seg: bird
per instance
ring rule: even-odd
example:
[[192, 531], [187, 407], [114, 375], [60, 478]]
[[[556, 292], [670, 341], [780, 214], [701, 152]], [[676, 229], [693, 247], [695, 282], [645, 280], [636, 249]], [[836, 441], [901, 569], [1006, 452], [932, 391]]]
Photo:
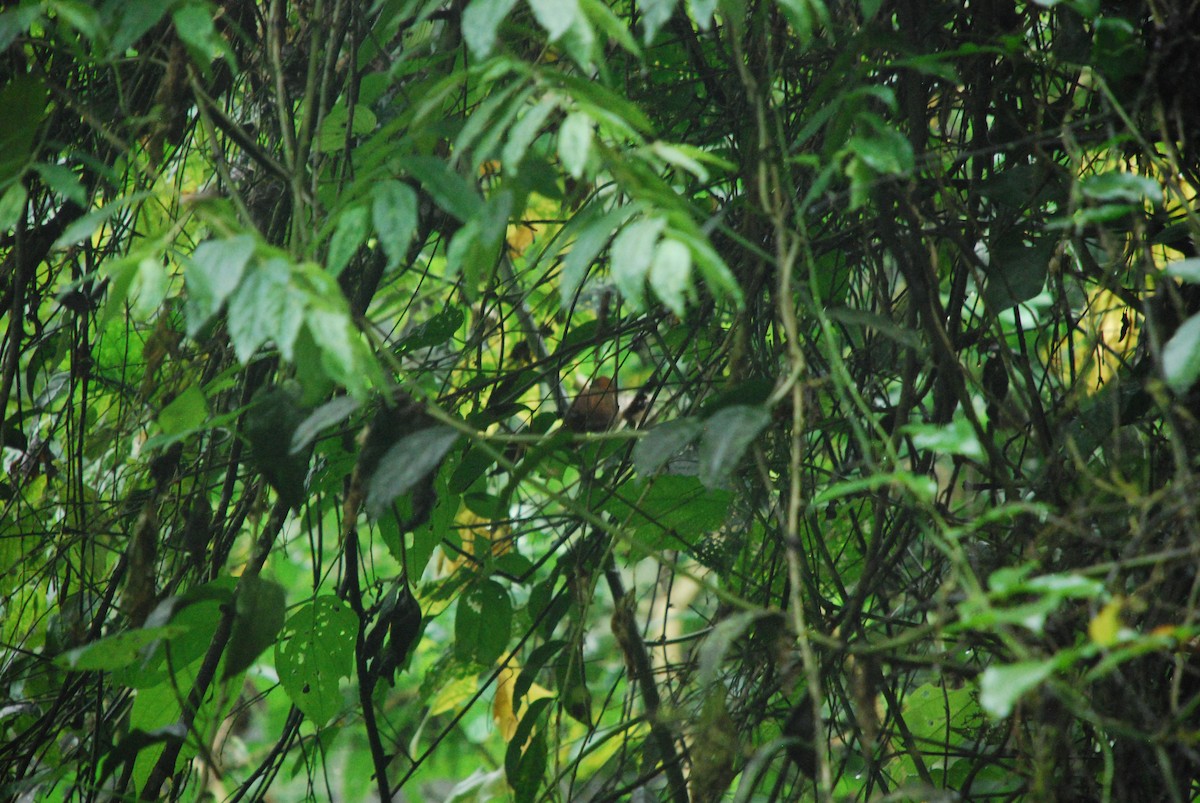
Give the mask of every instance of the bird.
[[612, 377], [599, 376], [594, 378], [572, 402], [563, 420], [564, 429], [573, 432], [601, 432], [609, 429], [616, 419], [618, 411], [617, 396], [617, 387]]

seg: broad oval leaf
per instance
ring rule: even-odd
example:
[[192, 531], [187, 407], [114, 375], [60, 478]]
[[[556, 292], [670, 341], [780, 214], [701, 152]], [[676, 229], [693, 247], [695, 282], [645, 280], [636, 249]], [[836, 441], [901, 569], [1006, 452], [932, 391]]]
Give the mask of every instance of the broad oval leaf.
[[1163, 347], [1162, 356], [1162, 371], [1167, 384], [1176, 394], [1185, 393], [1200, 377], [1200, 313], [1190, 317], [1175, 333]]
[[1053, 660], [1020, 662], [1000, 667], [987, 667], [980, 678], [980, 705], [993, 717], [1001, 719], [1009, 715], [1020, 697], [1040, 684], [1053, 673], [1055, 666]]
[[487, 579], [470, 588], [459, 598], [455, 618], [455, 650], [458, 657], [462, 660], [490, 667], [503, 655], [511, 633], [513, 612], [511, 600], [506, 590], [494, 580]]
[[287, 622], [284, 636], [276, 643], [275, 662], [281, 684], [289, 697], [317, 728], [324, 727], [341, 709], [343, 702], [338, 679], [351, 675], [358, 627], [357, 617], [345, 602], [332, 595], [322, 595], [297, 610]]
[[699, 478], [707, 488], [716, 488], [724, 484], [727, 477], [736, 467], [746, 450], [770, 420], [770, 414], [765, 408], [757, 406], [735, 405], [720, 410], [706, 421], [699, 449]]
[[190, 259], [185, 262], [185, 279], [187, 291], [187, 334], [193, 338], [238, 286], [255, 248], [254, 238], [249, 235], [239, 235], [234, 237], [218, 240], [208, 240], [197, 247]]
[[691, 255], [688, 247], [676, 240], [668, 237], [661, 240], [656, 248], [649, 272], [650, 283], [658, 298], [679, 318], [684, 318], [686, 296], [691, 289]]
[[640, 475], [647, 476], [654, 474], [703, 432], [704, 422], [695, 418], [682, 418], [653, 427], [635, 444], [632, 457]]
[[553, 42], [563, 35], [571, 28], [579, 14], [578, 0], [528, 0], [528, 4], [539, 23], [547, 32], [549, 40]]
[[558, 156], [564, 168], [575, 179], [582, 178], [590, 153], [593, 134], [593, 122], [590, 116], [580, 110], [569, 114], [561, 125], [558, 136]]
[[253, 575], [245, 575], [240, 579], [236, 594], [234, 619], [222, 675], [222, 679], [233, 677], [248, 669], [259, 656], [274, 643], [284, 624], [285, 602], [284, 590], [278, 583]]
[[180, 625], [166, 625], [126, 631], [65, 652], [55, 658], [54, 663], [61, 668], [73, 671], [110, 671], [130, 666], [139, 659], [144, 648], [162, 639], [169, 639], [186, 632], [187, 628]]
[[405, 257], [418, 223], [418, 200], [416, 192], [408, 185], [397, 180], [388, 180], [376, 185], [373, 194], [372, 214], [375, 231], [387, 257], [386, 270], [394, 269]]
[[649, 268], [655, 252], [654, 246], [666, 225], [665, 218], [654, 217], [638, 220], [622, 229], [613, 242], [610, 259], [614, 281], [622, 294], [635, 310], [644, 309], [644, 286]]
[[495, 45], [497, 29], [516, 3], [516, 0], [472, 0], [462, 15], [462, 33], [468, 47], [476, 58], [485, 58], [490, 55]]
[[440, 425], [419, 430], [405, 437], [391, 447], [381, 459], [371, 479], [366, 502], [366, 509], [369, 516], [375, 520], [387, 509], [397, 497], [411, 489], [437, 467], [459, 437], [459, 432], [448, 426]]

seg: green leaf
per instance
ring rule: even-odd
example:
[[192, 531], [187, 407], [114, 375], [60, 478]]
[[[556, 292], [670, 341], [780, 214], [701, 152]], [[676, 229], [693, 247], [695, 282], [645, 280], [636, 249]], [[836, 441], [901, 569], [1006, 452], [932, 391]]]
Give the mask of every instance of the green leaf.
[[770, 422], [770, 412], [764, 408], [757, 406], [735, 405], [721, 409], [707, 420], [699, 448], [699, 478], [704, 485], [711, 489], [723, 485], [729, 475], [737, 466], [746, 450], [760, 433]]
[[443, 458], [459, 438], [459, 432], [448, 426], [440, 425], [420, 430], [405, 437], [395, 444], [385, 453], [371, 479], [366, 501], [366, 510], [371, 519], [376, 519], [387, 510], [395, 499], [411, 489], [439, 466]]
[[459, 174], [453, 171], [446, 162], [435, 157], [411, 156], [401, 160], [401, 164], [429, 193], [438, 206], [464, 223], [473, 217], [483, 205], [483, 200], [476, 188]]
[[34, 156], [34, 145], [38, 130], [45, 115], [50, 96], [42, 81], [30, 76], [18, 75], [10, 78], [0, 93], [0, 107], [3, 111], [5, 123], [0, 127], [0, 186], [23, 175], [26, 165]]
[[717, 6], [717, 0], [689, 0], [689, 10], [698, 28], [702, 31], [707, 31], [711, 28], [713, 16]]
[[491, 52], [495, 45], [497, 29], [502, 21], [507, 17], [517, 0], [472, 0], [462, 15], [462, 29], [463, 37], [472, 53], [478, 59], [486, 58]]
[[297, 610], [288, 620], [283, 637], [275, 645], [275, 664], [281, 684], [291, 700], [317, 728], [322, 728], [342, 709], [343, 701], [338, 679], [351, 676], [358, 628], [358, 618], [345, 602], [332, 595], [322, 595]]
[[290, 449], [296, 429], [307, 416], [300, 405], [296, 389], [283, 386], [260, 391], [245, 414], [243, 430], [250, 446], [250, 456], [254, 464], [289, 507], [298, 508], [304, 500], [310, 453], [293, 454]]
[[948, 425], [908, 425], [902, 428], [902, 432], [909, 434], [916, 449], [936, 451], [941, 453], [961, 455], [973, 460], [982, 460], [984, 456], [983, 448], [971, 423], [963, 416], [958, 416]]
[[618, 289], [634, 309], [639, 311], [644, 308], [644, 287], [651, 262], [655, 253], [654, 247], [666, 225], [665, 217], [641, 218], [623, 228], [614, 239], [610, 252], [611, 272]]
[[246, 267], [255, 249], [255, 239], [249, 235], [239, 235], [231, 238], [205, 241], [196, 248], [191, 257], [184, 262], [185, 279], [187, 291], [187, 323], [186, 330], [189, 337], [194, 337], [239, 285]]
[[513, 612], [510, 598], [506, 590], [494, 580], [488, 579], [470, 587], [459, 599], [456, 609], [455, 622], [455, 653], [460, 660], [483, 666], [492, 666], [505, 652], [511, 633]]
[[385, 270], [390, 271], [406, 258], [411, 241], [418, 224], [418, 200], [416, 192], [408, 185], [396, 180], [386, 180], [376, 185], [373, 192], [372, 214], [375, 231], [388, 259]]
[[343, 150], [352, 138], [372, 133], [377, 126], [377, 117], [366, 105], [355, 105], [354, 116], [351, 121], [349, 109], [344, 103], [339, 103], [331, 109], [322, 122], [318, 134], [318, 151], [325, 153], [333, 153]]
[[548, 37], [551, 42], [555, 41], [571, 28], [579, 14], [578, 0], [528, 0], [528, 4], [538, 22], [547, 31]]
[[658, 31], [673, 15], [677, 0], [642, 0], [640, 6], [642, 13], [642, 22], [644, 34], [644, 41], [647, 46], [652, 42]]
[[636, 444], [633, 451], [633, 458], [639, 474], [646, 476], [654, 474], [700, 435], [704, 429], [704, 422], [695, 418], [682, 418], [653, 427]]
[[1189, 258], [1170, 263], [1165, 267], [1164, 272], [1168, 275], [1188, 283], [1200, 283], [1200, 258]]
[[583, 281], [587, 272], [616, 229], [637, 210], [631, 205], [618, 207], [601, 215], [597, 213], [601, 206], [591, 205], [575, 216], [564, 230], [564, 238], [574, 226], [583, 226], [563, 261], [563, 277], [560, 286], [560, 296], [564, 305], [570, 304], [574, 295]]
[[187, 628], [180, 625], [166, 625], [127, 631], [116, 634], [68, 651], [56, 657], [53, 662], [61, 668], [72, 671], [111, 671], [131, 666], [140, 659], [144, 648], [162, 639], [169, 639], [186, 632]]
[[1200, 314], [1196, 314], [1187, 319], [1163, 347], [1162, 356], [1162, 369], [1167, 385], [1177, 394], [1183, 395], [1200, 377]]
[[255, 266], [242, 281], [229, 303], [228, 314], [228, 332], [236, 355], [243, 364], [248, 363], [262, 345], [285, 329], [283, 324], [295, 321], [298, 310], [290, 304], [289, 292], [290, 266], [283, 258], [275, 257]]
[[162, 434], [168, 436], [178, 435], [201, 428], [207, 419], [209, 412], [206, 398], [199, 387], [194, 384], [189, 386], [165, 407], [160, 411], [157, 421]]
[[122, 197], [107, 204], [102, 208], [91, 211], [68, 225], [64, 231], [54, 243], [52, 247], [58, 249], [76, 245], [93, 236], [100, 227], [116, 214], [140, 202], [149, 196], [150, 192], [139, 192], [134, 194]]
[[50, 189], [82, 207], [87, 206], [87, 193], [74, 171], [64, 165], [39, 162], [33, 166], [35, 170]]
[[1113, 171], [1103, 174], [1089, 177], [1082, 182], [1081, 189], [1085, 196], [1098, 201], [1140, 203], [1145, 198], [1157, 203], [1162, 201], [1163, 189], [1157, 181], [1148, 177], [1117, 171]]
[[284, 624], [285, 597], [283, 588], [276, 583], [254, 575], [244, 575], [239, 582], [235, 599], [235, 614], [222, 676], [223, 680], [237, 675], [248, 669], [267, 648], [273, 645]]
[[506, 171], [516, 173], [520, 163], [529, 147], [540, 132], [550, 114], [558, 108], [559, 99], [551, 95], [544, 98], [532, 108], [527, 110], [518, 122], [510, 129], [508, 138], [502, 153], [502, 162]]
[[992, 716], [999, 719], [1009, 716], [1020, 697], [1046, 680], [1055, 671], [1055, 662], [1051, 660], [1020, 662], [1001, 667], [987, 667], [980, 678], [980, 705]]
[[650, 283], [659, 299], [679, 318], [684, 318], [686, 297], [691, 290], [691, 254], [687, 246], [672, 238], [663, 238], [657, 246], [649, 272]]
[[401, 355], [443, 344], [449, 340], [461, 327], [465, 319], [465, 314], [460, 306], [449, 306], [427, 320], [413, 327], [396, 346], [395, 353]]
[[623, 487], [604, 508], [614, 519], [632, 530], [633, 534], [645, 547], [655, 549], [667, 548], [672, 549], [691, 548], [697, 534], [711, 532], [720, 528], [728, 518], [733, 495], [723, 490], [706, 489], [695, 476], [659, 475], [646, 483], [636, 482]]
[[327, 268], [332, 276], [339, 276], [356, 252], [366, 240], [369, 231], [368, 210], [362, 206], [354, 206], [344, 211], [339, 215], [338, 222], [330, 241], [327, 262]]
[[582, 177], [589, 158], [593, 135], [593, 121], [585, 112], [576, 111], [568, 115], [559, 129], [558, 140], [558, 156], [564, 168], [573, 178], [578, 179]]
[[350, 396], [340, 396], [332, 399], [316, 409], [296, 427], [292, 437], [289, 454], [297, 454], [307, 448], [324, 429], [343, 421], [360, 408], [362, 402]]
[[991, 239], [988, 264], [985, 270], [987, 278], [984, 294], [985, 301], [996, 313], [1033, 299], [1040, 294], [1045, 284], [1050, 262], [1057, 244], [1057, 238], [1044, 236], [1028, 240], [1022, 232], [1009, 230], [996, 232]]
[[705, 690], [717, 681], [717, 674], [734, 642], [742, 636], [751, 625], [765, 617], [779, 615], [768, 611], [744, 611], [724, 618], [713, 628], [700, 646], [698, 661], [698, 686]]
[[28, 193], [24, 185], [18, 181], [14, 181], [0, 197], [0, 231], [8, 231], [13, 229], [20, 219], [24, 211]]

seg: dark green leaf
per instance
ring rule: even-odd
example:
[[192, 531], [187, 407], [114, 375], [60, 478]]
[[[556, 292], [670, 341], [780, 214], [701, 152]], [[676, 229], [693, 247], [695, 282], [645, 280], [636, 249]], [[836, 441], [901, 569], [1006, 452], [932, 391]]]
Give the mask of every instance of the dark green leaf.
[[673, 457], [678, 454], [689, 444], [697, 438], [704, 429], [704, 422], [694, 418], [682, 418], [653, 427], [638, 441], [633, 450], [633, 458], [639, 473], [645, 476], [653, 475]]
[[403, 438], [385, 453], [371, 479], [367, 495], [366, 510], [371, 518], [376, 519], [387, 510], [396, 498], [410, 490], [439, 466], [443, 458], [459, 438], [459, 432], [448, 426], [441, 425], [422, 429]]
[[699, 478], [707, 488], [715, 488], [724, 484], [728, 476], [736, 467], [745, 452], [759, 434], [770, 422], [770, 413], [764, 407], [737, 405], [721, 409], [706, 421], [699, 448]]
[[290, 454], [296, 454], [306, 449], [324, 429], [343, 421], [355, 412], [361, 405], [360, 401], [350, 396], [341, 396], [330, 400], [316, 409], [297, 426], [293, 434], [290, 449]]
[[276, 583], [253, 575], [247, 575], [240, 578], [235, 600], [235, 614], [221, 679], [227, 679], [243, 672], [269, 647], [273, 645], [284, 624], [285, 600], [283, 588]]
[[464, 223], [472, 218], [483, 205], [483, 200], [475, 187], [460, 175], [452, 170], [444, 160], [433, 157], [412, 156], [404, 159], [400, 162], [432, 197], [439, 207]]

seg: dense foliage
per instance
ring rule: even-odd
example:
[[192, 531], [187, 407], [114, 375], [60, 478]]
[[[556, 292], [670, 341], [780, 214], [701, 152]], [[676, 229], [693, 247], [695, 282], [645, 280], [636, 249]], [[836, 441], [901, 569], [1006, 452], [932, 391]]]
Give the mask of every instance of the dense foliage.
[[1198, 71], [1200, 15], [1190, 3], [751, 0], [270, 0], [26, 0], [0, 13], [0, 309], [5, 331], [0, 359], [0, 797], [74, 799], [712, 800], [1008, 798], [1185, 800], [1200, 784], [1197, 461], [1200, 456], [1200, 259], [1196, 254], [1200, 108], [1187, 84]]

